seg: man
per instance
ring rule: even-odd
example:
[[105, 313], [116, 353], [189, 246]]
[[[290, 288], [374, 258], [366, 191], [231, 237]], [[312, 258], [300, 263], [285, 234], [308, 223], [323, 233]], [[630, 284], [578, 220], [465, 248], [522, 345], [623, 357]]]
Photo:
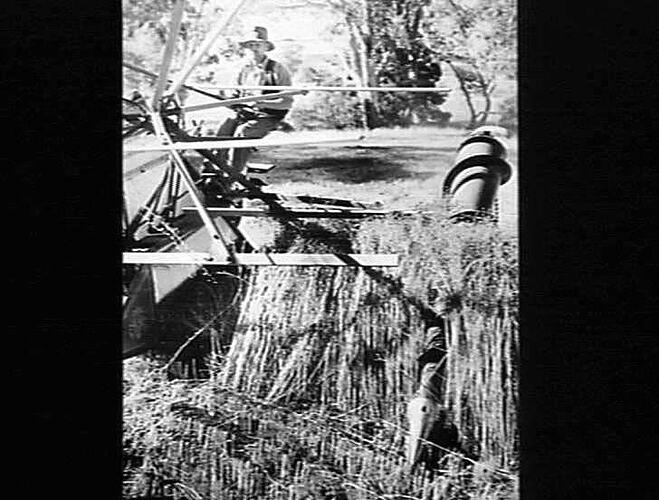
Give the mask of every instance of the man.
[[[245, 138], [262, 138], [275, 129], [291, 108], [293, 101], [292, 97], [286, 96], [271, 100], [258, 102], [251, 106], [234, 106], [235, 116], [228, 118], [220, 127], [217, 132], [217, 136], [231, 136]], [[235, 82], [238, 85], [252, 86], [259, 85], [279, 85], [286, 86], [291, 85], [290, 73], [282, 64], [267, 57], [266, 53], [274, 49], [274, 44], [268, 40], [267, 30], [261, 26], [256, 26], [251, 37], [239, 44], [250, 52], [249, 62], [240, 70]], [[252, 148], [235, 148], [228, 154], [229, 165], [232, 170], [245, 174], [247, 162]], [[231, 97], [268, 94], [274, 91], [234, 91]], [[221, 150], [220, 154], [227, 158], [226, 150]]]

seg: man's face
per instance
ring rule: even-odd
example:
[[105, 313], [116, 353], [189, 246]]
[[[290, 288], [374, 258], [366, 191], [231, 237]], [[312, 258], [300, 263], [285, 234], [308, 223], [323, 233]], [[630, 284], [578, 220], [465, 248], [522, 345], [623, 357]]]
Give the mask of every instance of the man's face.
[[256, 62], [260, 62], [264, 58], [266, 51], [266, 42], [250, 42], [245, 46], [249, 51], [252, 59]]

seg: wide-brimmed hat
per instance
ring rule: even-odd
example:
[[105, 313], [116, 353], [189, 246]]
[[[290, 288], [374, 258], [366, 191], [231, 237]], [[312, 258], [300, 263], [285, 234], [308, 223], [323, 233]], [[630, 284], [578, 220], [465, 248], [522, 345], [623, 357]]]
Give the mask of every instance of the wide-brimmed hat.
[[266, 44], [266, 50], [270, 51], [274, 49], [274, 44], [268, 40], [268, 36], [267, 29], [263, 27], [259, 26], [255, 26], [251, 33], [251, 38], [241, 41], [240, 44], [241, 46], [245, 46], [251, 43], [257, 42]]

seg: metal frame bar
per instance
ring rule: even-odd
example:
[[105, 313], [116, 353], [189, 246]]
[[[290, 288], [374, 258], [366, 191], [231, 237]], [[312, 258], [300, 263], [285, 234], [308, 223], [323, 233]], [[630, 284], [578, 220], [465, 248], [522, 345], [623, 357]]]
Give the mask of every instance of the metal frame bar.
[[159, 111], [161, 103], [160, 101], [164, 91], [167, 80], [167, 75], [169, 71], [173, 57], [177, 39], [181, 24], [185, 0], [177, 0], [173, 9], [170, 24], [169, 34], [164, 53], [163, 60], [156, 83], [156, 88], [152, 102], [152, 109]]
[[288, 266], [377, 267], [397, 267], [399, 259], [398, 254], [311, 254], [289, 253], [236, 253], [233, 260], [226, 258], [218, 258], [210, 254], [201, 252], [180, 253], [176, 252], [123, 252], [123, 264], [179, 265], [183, 264], [208, 266], [208, 265], [231, 266]]
[[448, 93], [453, 89], [442, 87], [380, 87], [358, 86], [307, 86], [301, 85], [297, 86], [293, 85], [289, 86], [273, 85], [274, 86], [254, 85], [251, 86], [226, 84], [227, 85], [200, 86], [200, 88], [209, 89], [263, 90], [296, 90], [308, 92], [310, 91], [341, 92], [403, 92]]
[[279, 140], [265, 139], [241, 139], [237, 140], [201, 141], [178, 142], [174, 143], [150, 146], [125, 146], [124, 152], [168, 151], [200, 150], [241, 148], [258, 147], [281, 146], [291, 145], [331, 143], [354, 142], [364, 139], [364, 135], [360, 135], [341, 138], [313, 139], [296, 138]]
[[194, 69], [216, 40], [226, 27], [233, 19], [239, 10], [247, 0], [237, 0], [235, 4], [230, 8], [225, 18], [219, 22], [213, 30], [209, 33], [204, 41], [178, 76], [168, 90], [167, 94], [173, 94], [177, 92], [185, 82]]
[[[195, 206], [198, 210], [203, 222], [209, 233], [213, 245], [219, 256], [228, 255], [232, 261], [235, 253], [232, 245], [227, 242], [206, 210], [206, 208], [201, 200], [200, 194], [178, 151], [172, 150], [170, 153], [174, 161], [174, 165], [180, 174], [182, 179]], [[152, 113], [151, 116], [156, 134], [163, 142], [171, 142], [171, 139], [165, 128], [162, 118], [158, 113]]]
[[226, 99], [220, 102], [201, 104], [181, 108], [183, 112], [191, 112], [221, 107], [225, 107], [243, 103], [256, 102], [265, 102], [282, 97], [302, 94], [307, 92], [301, 90], [291, 90], [257, 96], [247, 96], [238, 98]]
[[[358, 210], [350, 209], [345, 210], [339, 209], [311, 208], [305, 209], [286, 208], [287, 216], [293, 218], [335, 218], [339, 219], [356, 218], [362, 218], [376, 216], [384, 216], [396, 213], [391, 211], [370, 209], [362, 209]], [[210, 207], [206, 209], [211, 214], [232, 217], [270, 217], [277, 214], [271, 210], [260, 208], [220, 208]], [[195, 212], [197, 207], [182, 207], [183, 212]]]

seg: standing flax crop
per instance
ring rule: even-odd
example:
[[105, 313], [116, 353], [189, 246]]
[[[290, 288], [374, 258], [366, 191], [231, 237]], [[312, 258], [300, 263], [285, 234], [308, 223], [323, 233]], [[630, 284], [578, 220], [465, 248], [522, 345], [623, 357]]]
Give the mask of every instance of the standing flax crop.
[[[516, 407], [517, 403], [517, 275], [516, 242], [490, 226], [454, 226], [435, 216], [363, 221], [358, 228], [329, 222], [320, 240], [287, 239], [286, 244], [292, 251], [352, 249], [361, 252], [395, 252], [401, 254], [401, 266], [392, 273], [350, 268], [260, 268], [250, 275], [229, 349], [215, 360], [210, 380], [188, 385], [185, 395], [152, 401], [154, 416], [159, 415], [161, 427], [144, 428], [148, 418], [131, 428], [133, 436], [148, 435], [150, 445], [140, 449], [152, 467], [209, 498], [271, 498], [275, 499], [332, 498], [501, 498], [512, 494], [517, 451]], [[412, 473], [405, 464], [406, 404], [418, 387], [416, 358], [424, 347], [424, 336], [429, 313], [443, 318], [447, 350], [443, 399], [462, 438], [463, 450], [448, 450], [432, 478], [419, 471]]]

